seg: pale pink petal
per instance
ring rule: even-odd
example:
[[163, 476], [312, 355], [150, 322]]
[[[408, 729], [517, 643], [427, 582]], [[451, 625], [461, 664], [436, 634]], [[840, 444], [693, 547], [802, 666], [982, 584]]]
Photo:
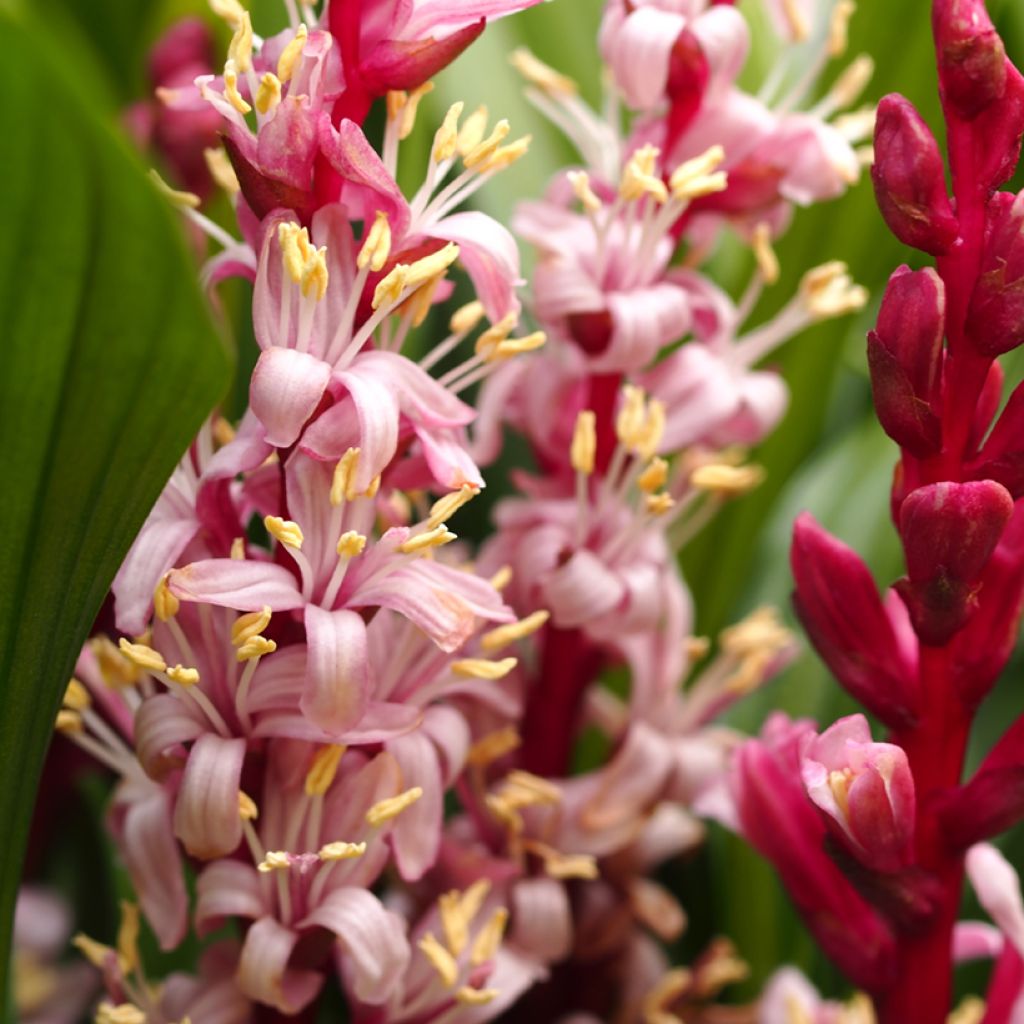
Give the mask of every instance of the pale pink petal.
[[344, 952], [341, 958], [341, 970], [348, 988], [360, 1002], [377, 1005], [387, 1000], [401, 981], [409, 961], [410, 953], [404, 920], [398, 915], [387, 910], [373, 894], [363, 889], [343, 888], [330, 893], [301, 923], [301, 927], [320, 926], [334, 933]]
[[595, 369], [610, 370], [637, 370], [645, 368], [663, 347], [684, 337], [691, 326], [690, 296], [683, 290], [670, 282], [662, 282], [648, 287], [610, 294], [607, 301], [613, 327], [610, 342], [606, 350], [592, 362]]
[[715, 93], [731, 86], [746, 62], [750, 46], [750, 31], [746, 20], [734, 6], [716, 5], [703, 12], [690, 27], [699, 44], [709, 67], [709, 83], [705, 103]]
[[287, 968], [287, 964], [299, 936], [272, 918], [266, 917], [255, 922], [246, 934], [238, 969], [238, 983], [242, 991], [252, 999], [278, 1009], [283, 1013], [293, 1015], [301, 1011], [315, 998], [323, 983], [323, 975], [317, 972]]
[[442, 705], [433, 705], [427, 709], [421, 729], [433, 742], [439, 754], [444, 788], [449, 788], [462, 771], [472, 738], [465, 716], [453, 707]]
[[168, 578], [169, 590], [182, 600], [196, 601], [242, 611], [257, 611], [268, 605], [273, 611], [284, 611], [301, 607], [306, 603], [296, 587], [295, 577], [286, 569], [273, 563], [253, 560], [209, 559], [172, 571]]
[[606, 37], [605, 58], [610, 65], [615, 81], [631, 107], [642, 110], [651, 108], [664, 98], [668, 77], [672, 49], [680, 33], [686, 26], [686, 19], [680, 14], [653, 6], [643, 6], [632, 10], [615, 34]]
[[275, 710], [262, 715], [253, 733], [254, 737], [280, 737], [318, 743], [341, 743], [352, 746], [378, 744], [392, 739], [416, 728], [422, 721], [423, 710], [413, 706], [392, 703], [370, 702], [357, 725], [340, 733], [326, 731], [298, 712]]
[[257, 136], [257, 162], [263, 174], [301, 190], [310, 189], [313, 165], [317, 152], [317, 113], [311, 110], [308, 95], [302, 96], [289, 90], [260, 129]]
[[198, 932], [202, 936], [218, 928], [225, 919], [235, 917], [255, 920], [268, 913], [269, 909], [262, 893], [260, 876], [252, 866], [235, 860], [221, 860], [209, 864], [199, 876], [197, 883], [197, 896], [195, 919]]
[[238, 795], [246, 745], [245, 739], [227, 739], [209, 733], [198, 739], [192, 747], [182, 780], [174, 815], [174, 830], [191, 855], [204, 860], [227, 855], [237, 847], [243, 835], [238, 806]]
[[953, 960], [958, 963], [978, 959], [996, 959], [1004, 949], [1004, 938], [999, 930], [986, 922], [974, 921], [958, 921], [954, 927], [953, 940]]
[[282, 286], [292, 288], [292, 283], [283, 270], [282, 254], [278, 237], [279, 224], [297, 221], [297, 217], [287, 211], [279, 211], [268, 216], [261, 226], [262, 236], [258, 266], [253, 293], [253, 327], [257, 342], [262, 350], [286, 346], [297, 328], [298, 303], [292, 302], [292, 314], [287, 323], [282, 323]]
[[403, 879], [410, 882], [418, 880], [434, 865], [440, 845], [444, 789], [436, 749], [431, 741], [419, 731], [401, 737], [388, 743], [387, 749], [395, 758], [401, 770], [403, 789], [418, 786], [423, 789], [423, 796], [397, 818], [392, 831], [392, 843], [397, 867]]
[[366, 709], [370, 688], [369, 665], [367, 658], [365, 623], [359, 614], [350, 610], [327, 611], [314, 605], [307, 605], [305, 615], [308, 655], [305, 686], [300, 705], [302, 712], [316, 725], [328, 732], [341, 734], [358, 723]]
[[485, 484], [482, 476], [467, 450], [467, 442], [454, 431], [442, 428], [418, 427], [414, 428], [423, 450], [424, 457], [435, 481], [443, 488], [456, 490], [466, 485], [481, 489]]
[[182, 757], [176, 748], [197, 738], [210, 728], [204, 717], [196, 713], [192, 701], [186, 702], [169, 693], [160, 693], [147, 698], [136, 713], [134, 729], [135, 747], [139, 761], [147, 775], [158, 781], [162, 781], [168, 773], [181, 764]]
[[458, 398], [435, 380], [415, 362], [400, 354], [378, 351], [360, 353], [355, 364], [361, 372], [370, 371], [398, 393], [400, 410], [412, 421], [434, 427], [457, 427], [471, 423], [475, 414], [474, 409]]
[[564, 564], [548, 573], [544, 580], [544, 595], [555, 624], [561, 628], [571, 628], [600, 617], [615, 608], [625, 596], [625, 589], [619, 577], [609, 570], [598, 556], [585, 548], [575, 552]]
[[251, 408], [265, 428], [267, 441], [276, 447], [287, 448], [295, 442], [307, 421], [312, 417], [324, 394], [331, 375], [331, 367], [311, 354], [288, 348], [273, 347], [265, 350], [261, 355], [253, 372], [250, 388]]
[[550, 878], [529, 878], [518, 881], [513, 887], [511, 904], [512, 926], [510, 937], [517, 947], [545, 963], [553, 963], [566, 957], [571, 950], [573, 937], [572, 913], [564, 883]]
[[966, 870], [979, 901], [1017, 951], [1024, 957], [1024, 905], [1022, 901], [1020, 881], [1014, 868], [992, 844], [979, 843], [969, 849], [966, 858]]
[[819, 1018], [819, 1010], [823, 1008], [823, 1003], [819, 994], [799, 970], [791, 967], [785, 967], [775, 972], [766, 985], [760, 1006], [759, 1024], [791, 1024], [795, 1016], [813, 1022]]
[[363, 370], [358, 362], [345, 371], [335, 375], [335, 379], [346, 388], [353, 404], [359, 427], [357, 446], [361, 449], [353, 488], [360, 492], [367, 490], [374, 478], [381, 474], [393, 458], [397, 449], [399, 428], [399, 411], [394, 384]]
[[483, 18], [490, 21], [535, 5], [540, 0], [420, 0], [412, 5], [413, 14], [402, 30], [402, 37], [408, 39], [421, 39], [428, 36], [440, 36], [471, 24]]

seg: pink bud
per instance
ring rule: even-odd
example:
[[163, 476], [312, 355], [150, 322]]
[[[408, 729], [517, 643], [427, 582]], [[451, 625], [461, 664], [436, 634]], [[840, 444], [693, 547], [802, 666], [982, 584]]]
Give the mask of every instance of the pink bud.
[[943, 281], [931, 267], [917, 272], [901, 265], [890, 278], [882, 303], [876, 329], [868, 334], [868, 355], [875, 405], [879, 420], [889, 437], [918, 457], [925, 458], [941, 450], [941, 364], [944, 327], [945, 295]]
[[182, 69], [191, 70], [193, 77], [209, 72], [215, 65], [216, 44], [213, 34], [207, 24], [199, 17], [186, 17], [171, 25], [150, 51], [147, 63], [149, 80], [155, 86], [178, 84], [182, 77]]
[[797, 517], [790, 559], [796, 583], [794, 602], [799, 616], [819, 654], [844, 688], [887, 724], [905, 724], [915, 716], [916, 659], [912, 647], [900, 641], [900, 632], [909, 632], [904, 613], [902, 624], [894, 618], [902, 609], [887, 609], [882, 603], [870, 573], [857, 554], [822, 529], [808, 512]]
[[1004, 485], [1015, 499], [1024, 495], [1024, 382], [1015, 389], [972, 466], [972, 475], [980, 479], [992, 479]]
[[941, 90], [945, 101], [963, 119], [970, 120], [1003, 95], [1006, 84], [1006, 63], [1005, 48], [988, 15], [982, 0], [936, 0], [933, 9], [933, 28], [936, 42]]
[[1024, 342], [1024, 191], [1015, 197], [1009, 193], [999, 191], [988, 203], [985, 242], [980, 275], [970, 299], [965, 329], [974, 347], [985, 355], [994, 356], [1007, 352]]
[[941, 823], [941, 833], [953, 849], [963, 849], [975, 843], [1000, 834], [1024, 819], [1024, 763], [987, 769], [983, 767], [969, 782], [938, 801], [935, 809]]
[[935, 646], [944, 645], [965, 625], [976, 606], [976, 585], [1013, 511], [1013, 501], [1006, 489], [993, 480], [964, 483], [944, 482], [918, 488], [905, 497], [900, 510], [900, 530], [907, 561], [908, 577], [897, 584], [897, 588], [908, 608], [915, 630], [923, 642]]
[[857, 714], [839, 720], [821, 735], [805, 741], [801, 764], [802, 777], [810, 798], [821, 811], [831, 832], [858, 861], [874, 871], [895, 872], [911, 863], [915, 820], [915, 796], [913, 779], [904, 749], [893, 744], [872, 742], [868, 723], [863, 715]]
[[871, 170], [878, 206], [891, 231], [904, 243], [935, 255], [944, 254], [958, 237], [959, 225], [948, 200], [942, 158], [933, 135], [910, 101], [898, 94], [889, 94], [881, 100], [878, 107], [874, 138], [875, 160]]

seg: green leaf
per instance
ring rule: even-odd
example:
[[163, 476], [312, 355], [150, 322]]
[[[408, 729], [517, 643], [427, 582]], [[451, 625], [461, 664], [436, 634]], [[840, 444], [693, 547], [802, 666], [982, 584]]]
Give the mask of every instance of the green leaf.
[[5, 520], [0, 539], [0, 815], [6, 836], [0, 850], [0, 972], [8, 964], [9, 926], [38, 777], [64, 687], [118, 565], [183, 450], [228, 383], [228, 360], [195, 282], [196, 267], [172, 215], [117, 135], [88, 108], [65, 51], [57, 55], [43, 31], [24, 19], [0, 12], [0, 139], [7, 157], [0, 205], [0, 320], [5, 358], [0, 381], [0, 466]]

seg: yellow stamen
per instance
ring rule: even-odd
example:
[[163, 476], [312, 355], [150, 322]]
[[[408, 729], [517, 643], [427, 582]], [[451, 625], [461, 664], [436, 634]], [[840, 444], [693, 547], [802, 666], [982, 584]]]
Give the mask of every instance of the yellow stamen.
[[250, 14], [244, 10], [228, 47], [228, 58], [233, 61], [238, 73], [246, 74], [252, 66], [253, 33]]
[[247, 13], [244, 7], [236, 0], [209, 0], [209, 7], [215, 15], [225, 21], [233, 31], [237, 30]]
[[102, 970], [110, 966], [113, 960], [117, 960], [117, 954], [112, 947], [102, 944], [82, 933], [77, 933], [72, 940], [72, 945], [94, 966]]
[[675, 501], [671, 495], [665, 492], [645, 495], [644, 503], [646, 511], [653, 516], [660, 516], [665, 514], [674, 507]]
[[404, 106], [407, 101], [407, 93], [402, 90], [391, 90], [386, 93], [386, 115], [388, 121], [394, 121], [399, 117]]
[[845, 817], [849, 812], [849, 789], [853, 781], [853, 773], [851, 769], [829, 771], [828, 784], [841, 814]]
[[513, 770], [504, 780], [500, 796], [513, 806], [530, 806], [538, 804], [555, 804], [562, 800], [562, 792], [558, 786], [539, 776], [523, 770]]
[[449, 531], [446, 526], [442, 525], [415, 535], [398, 545], [398, 551], [410, 554], [441, 546], [457, 539], [455, 534]]
[[367, 542], [367, 537], [356, 531], [346, 531], [340, 537], [336, 549], [339, 557], [352, 558], [361, 554], [365, 549]]
[[418, 941], [418, 946], [439, 975], [443, 984], [448, 988], [452, 988], [455, 984], [458, 977], [458, 965], [455, 959], [451, 954], [436, 938], [433, 934], [428, 932]]
[[664, 203], [668, 197], [668, 191], [663, 181], [655, 173], [656, 163], [660, 150], [655, 146], [648, 144], [637, 149], [628, 160], [622, 174], [619, 191], [622, 198], [628, 201], [638, 200], [647, 195], [652, 196], [657, 203]]
[[261, 635], [257, 635], [250, 638], [240, 645], [236, 653], [237, 662], [243, 662], [272, 653], [277, 649], [276, 642]]
[[374, 221], [369, 230], [357, 256], [357, 266], [360, 270], [368, 267], [375, 272], [380, 271], [386, 263], [390, 253], [392, 238], [387, 212], [377, 210]]
[[305, 792], [307, 796], [321, 796], [325, 794], [333, 782], [341, 759], [347, 748], [343, 745], [331, 744], [320, 747], [314, 758], [305, 780]]
[[248, 102], [242, 97], [238, 89], [238, 71], [233, 61], [229, 59], [225, 64], [223, 75], [224, 85], [224, 95], [233, 107], [244, 116], [250, 112], [252, 108]]
[[599, 878], [599, 870], [596, 860], [593, 856], [584, 854], [567, 855], [543, 843], [528, 840], [523, 846], [543, 860], [545, 872], [551, 877], [558, 879], [577, 878], [587, 880]]
[[709, 464], [696, 468], [690, 478], [690, 483], [695, 488], [725, 497], [731, 497], [744, 494], [760, 485], [766, 476], [763, 468], [757, 465], [733, 466], [725, 464]]
[[845, 53], [848, 45], [848, 29], [850, 20], [856, 8], [855, 0], [840, 0], [832, 10], [829, 26], [827, 49], [828, 55], [832, 58], [840, 57]]
[[488, 357], [488, 362], [493, 362], [514, 357], [514, 356], [538, 350], [546, 344], [547, 337], [545, 332], [537, 331], [525, 336], [507, 339], [499, 343]]
[[455, 243], [449, 242], [442, 248], [433, 253], [418, 260], [408, 266], [405, 288], [415, 288], [431, 280], [446, 271], [459, 256], [459, 248]]
[[354, 843], [338, 841], [324, 845], [317, 854], [321, 861], [330, 862], [358, 858], [366, 852], [367, 846], [366, 842]]
[[570, 458], [573, 468], [578, 472], [589, 475], [594, 471], [596, 451], [596, 416], [594, 411], [588, 409], [580, 412], [577, 417], [570, 448]]
[[139, 673], [135, 665], [124, 658], [119, 650], [107, 636], [98, 636], [89, 641], [90, 648], [97, 660], [104, 683], [110, 687], [132, 686], [138, 681]]
[[637, 485], [642, 492], [649, 494], [653, 494], [664, 486], [667, 480], [668, 472], [668, 464], [664, 458], [654, 457], [637, 479]]
[[197, 209], [201, 204], [200, 198], [193, 193], [174, 189], [164, 181], [155, 169], [150, 169], [149, 176], [161, 194], [175, 206], [182, 209]]
[[238, 617], [232, 625], [230, 637], [232, 645], [238, 647], [262, 633], [270, 623], [272, 616], [270, 606], [265, 606], [260, 610], [247, 613]]
[[668, 1007], [682, 996], [692, 983], [692, 974], [687, 968], [676, 968], [666, 972], [643, 998], [641, 1010], [645, 1024], [674, 1024], [681, 1019], [668, 1011]]
[[475, 354], [490, 357], [499, 344], [508, 338], [509, 334], [516, 326], [518, 322], [518, 314], [513, 312], [508, 314], [499, 321], [488, 328], [480, 334], [475, 343], [474, 348]]
[[489, 582], [494, 589], [500, 592], [506, 588], [511, 581], [514, 575], [512, 567], [508, 565], [504, 565], [492, 576]]
[[452, 663], [451, 670], [456, 676], [486, 680], [498, 680], [508, 675], [517, 664], [519, 660], [511, 656], [498, 661], [492, 661], [485, 659], [468, 658], [458, 660]]
[[312, 251], [303, 269], [301, 281], [301, 291], [304, 297], [314, 293], [316, 302], [322, 300], [326, 293], [329, 276], [326, 259], [326, 247], [322, 247], [316, 250]]
[[510, 132], [510, 124], [505, 118], [495, 124], [488, 136], [481, 141], [463, 156], [463, 163], [467, 169], [472, 169], [489, 160]]
[[449, 159], [455, 155], [459, 129], [458, 122], [464, 108], [463, 102], [457, 101], [450, 106], [440, 126], [435, 133], [432, 149], [432, 158], [436, 164]]
[[147, 671], [163, 672], [167, 666], [164, 660], [157, 651], [146, 645], [139, 643], [131, 643], [126, 638], [121, 638], [118, 645], [121, 652], [132, 664]]
[[229, 556], [232, 560], [240, 561], [245, 559], [245, 554], [246, 546], [244, 537], [237, 537], [232, 540]]
[[166, 674], [171, 680], [183, 686], [188, 687], [195, 685], [200, 681], [200, 675], [197, 669], [176, 664], [175, 666], [168, 668]]
[[[947, 1019], [947, 1024], [981, 1024], [986, 1012], [986, 1005], [983, 999], [976, 996], [966, 996]], [[852, 1019], [842, 1021], [841, 1024], [874, 1024], [875, 1020], [874, 1016], [862, 1015], [856, 1022]]]
[[413, 131], [419, 104], [423, 97], [430, 93], [434, 88], [433, 82], [428, 81], [411, 91], [402, 107], [398, 133], [399, 140], [403, 140], [409, 137]]
[[421, 798], [423, 794], [422, 787], [416, 786], [394, 797], [378, 801], [367, 811], [366, 820], [369, 825], [377, 827], [394, 818]]
[[482, 303], [477, 300], [473, 300], [456, 310], [449, 321], [449, 327], [452, 333], [462, 334], [471, 331], [483, 317], [485, 311]]
[[433, 529], [447, 522], [455, 512], [474, 498], [479, 493], [479, 489], [466, 483], [458, 490], [450, 493], [437, 500], [431, 507], [427, 521], [428, 528]]
[[498, 147], [489, 158], [478, 166], [481, 174], [496, 172], [507, 168], [526, 155], [532, 142], [532, 135], [527, 134], [506, 145]]
[[409, 266], [398, 262], [387, 275], [379, 281], [375, 289], [371, 305], [375, 311], [383, 305], [397, 302], [407, 285]]
[[751, 242], [761, 278], [766, 285], [771, 285], [777, 282], [780, 272], [779, 262], [771, 243], [771, 226], [766, 222], [761, 222], [756, 225], [753, 231]]
[[168, 588], [166, 575], [159, 581], [154, 591], [153, 600], [155, 616], [162, 622], [166, 622], [176, 615], [180, 607], [180, 601]]
[[306, 260], [306, 254], [311, 247], [306, 229], [293, 222], [284, 222], [278, 225], [278, 239], [281, 251], [283, 265], [293, 283], [297, 284], [301, 282]]
[[278, 870], [287, 870], [290, 866], [290, 855], [284, 851], [268, 851], [264, 859], [257, 866], [258, 871], [265, 874]]
[[796, 42], [802, 42], [809, 36], [810, 28], [804, 15], [799, 5], [799, 0], [783, 0], [782, 10], [793, 38]]
[[661, 443], [664, 433], [666, 418], [665, 404], [657, 399], [651, 399], [648, 403], [644, 423], [636, 444], [636, 452], [643, 459], [649, 459], [653, 457]]
[[874, 61], [868, 54], [861, 54], [852, 61], [837, 78], [830, 92], [834, 102], [840, 107], [850, 106], [857, 101], [872, 78], [874, 71]]
[[[214, 439], [218, 446], [222, 447], [227, 445], [236, 438], [237, 432], [230, 422], [223, 416], [218, 415], [213, 418], [211, 431]], [[209, 150], [203, 152], [218, 153], [226, 157], [223, 150]]]
[[586, 171], [578, 170], [567, 172], [567, 178], [582, 206], [585, 211], [592, 213], [599, 211], [602, 207], [601, 201], [591, 188], [589, 177]]
[[454, 997], [457, 1003], [470, 1006], [487, 1005], [500, 995], [500, 990], [493, 988], [475, 988], [470, 985], [464, 985], [457, 990]]
[[258, 817], [258, 807], [253, 799], [240, 790], [238, 794], [238, 799], [239, 815], [243, 820], [248, 821], [256, 820]]
[[519, 747], [522, 741], [520, 735], [513, 726], [507, 726], [487, 734], [473, 744], [468, 751], [467, 760], [468, 764], [483, 766], [501, 758]]
[[693, 661], [698, 661], [704, 658], [709, 653], [711, 646], [710, 638], [706, 636], [689, 636], [684, 641], [684, 651], [688, 660]]
[[77, 711], [65, 709], [61, 709], [57, 713], [54, 726], [55, 730], [63, 734], [80, 733], [84, 731], [84, 723], [81, 714]]
[[481, 649], [486, 652], [493, 652], [515, 641], [530, 635], [542, 627], [550, 617], [550, 612], [542, 609], [532, 613], [517, 622], [501, 625], [483, 634], [481, 638]]
[[282, 90], [282, 83], [275, 74], [267, 72], [262, 75], [254, 102], [257, 113], [266, 114], [278, 106], [281, 100]]
[[866, 289], [854, 283], [847, 272], [846, 264], [840, 261], [830, 261], [807, 272], [800, 282], [800, 294], [808, 311], [816, 318], [826, 318], [838, 316], [861, 309], [866, 303], [869, 297]]
[[488, 116], [488, 112], [486, 106], [480, 106], [467, 117], [460, 128], [456, 142], [456, 149], [459, 154], [465, 156], [478, 146], [485, 134]]
[[97, 1008], [94, 1020], [96, 1024], [146, 1024], [147, 1019], [145, 1013], [138, 1007], [131, 1003], [124, 1003], [116, 1005], [104, 1001]]
[[330, 502], [332, 506], [337, 507], [345, 500], [352, 500], [356, 495], [354, 487], [360, 453], [358, 446], [348, 449], [335, 466], [330, 493]]
[[557, 71], [539, 59], [527, 47], [519, 47], [510, 54], [509, 60], [513, 67], [530, 83], [552, 96], [574, 96], [578, 90], [577, 83], [571, 78]]
[[73, 711], [83, 711], [91, 706], [92, 699], [87, 688], [77, 679], [72, 677], [69, 682], [63, 698], [63, 707]]
[[300, 24], [295, 36], [283, 49], [277, 63], [277, 76], [281, 83], [286, 83], [292, 78], [295, 68], [304, 48], [308, 35], [306, 24]]
[[301, 549], [304, 538], [301, 528], [295, 522], [278, 517], [269, 515], [264, 518], [264, 525], [270, 535], [283, 544]]
[[631, 450], [635, 448], [645, 420], [646, 396], [642, 388], [627, 383], [623, 388], [623, 401], [616, 418], [616, 433], [619, 440], [626, 448]]
[[472, 966], [479, 966], [494, 958], [502, 942], [509, 915], [507, 908], [499, 906], [474, 940], [470, 953], [470, 962]]
[[121, 910], [121, 917], [117, 940], [117, 948], [122, 969], [125, 973], [129, 973], [137, 969], [140, 964], [138, 941], [140, 930], [140, 921], [138, 905], [128, 900], [122, 900], [120, 904]]

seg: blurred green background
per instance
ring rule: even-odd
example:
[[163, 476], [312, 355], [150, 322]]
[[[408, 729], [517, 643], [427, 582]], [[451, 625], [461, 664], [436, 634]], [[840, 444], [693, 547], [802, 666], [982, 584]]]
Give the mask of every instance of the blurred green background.
[[[899, 575], [899, 552], [886, 509], [894, 449], [872, 418], [863, 340], [888, 275], [903, 260], [920, 266], [920, 258], [890, 238], [876, 212], [867, 175], [841, 200], [797, 212], [790, 230], [777, 246], [783, 275], [763, 304], [769, 309], [791, 294], [804, 270], [827, 259], [845, 259], [855, 278], [870, 289], [874, 301], [862, 314], [813, 328], [789, 344], [775, 360], [790, 385], [793, 402], [782, 426], [755, 456], [768, 470], [768, 480], [757, 492], [733, 504], [685, 554], [684, 569], [697, 603], [699, 632], [712, 634], [759, 604], [772, 603], [789, 611], [788, 538], [793, 515], [805, 508], [866, 558], [881, 583]], [[436, 90], [421, 106], [420, 157], [426, 159], [430, 130], [453, 100], [486, 104], [495, 115], [509, 117], [515, 133], [531, 132], [535, 138], [529, 156], [478, 194], [478, 205], [504, 219], [518, 199], [538, 196], [552, 172], [575, 159], [572, 149], [521, 96], [520, 83], [505, 57], [523, 43], [548, 63], [578, 79], [587, 98], [596, 99], [600, 69], [595, 43], [601, 8], [600, 0], [554, 0], [522, 14], [491, 24], [480, 41], [436, 79]], [[731, 936], [754, 968], [746, 991], [752, 994], [775, 965], [785, 961], [801, 963], [826, 990], [842, 991], [796, 921], [769, 869], [734, 839], [714, 829], [706, 851], [666, 876], [680, 893], [693, 921], [682, 952], [693, 953], [715, 932]], [[55, 34], [86, 91], [113, 117], [121, 106], [143, 94], [145, 50], [169, 22], [185, 13], [206, 13], [201, 0], [35, 0], [35, 6]], [[877, 66], [865, 102], [897, 90], [911, 98], [935, 129], [939, 124], [927, 3], [922, 0], [861, 0], [851, 27], [850, 55], [871, 53]], [[851, 709], [813, 656], [805, 653], [776, 683], [746, 701], [732, 718], [737, 727], [756, 731], [769, 707], [828, 720]], [[976, 756], [1022, 708], [1017, 658], [984, 711], [974, 746]], [[744, 80], [755, 87], [771, 62], [774, 44], [756, 0], [740, 4], [755, 25], [753, 54]], [[988, 5], [1003, 32], [1009, 54], [1024, 63], [1024, 7], [1010, 0]], [[734, 293], [750, 271], [749, 257], [728, 245], [713, 261], [713, 276]], [[266, 35], [284, 23], [280, 0], [254, 0], [252, 21]], [[235, 287], [226, 305], [245, 336], [245, 289]], [[403, 148], [404, 170], [415, 183], [421, 166], [412, 145]], [[58, 857], [53, 868], [80, 889], [80, 872]], [[99, 915], [102, 891], [90, 887], [90, 914]], [[243, 345], [238, 391], [243, 394], [247, 361]], [[1011, 842], [1011, 858], [1019, 863], [1024, 841]], [[100, 871], [103, 841], [97, 836], [95, 868]], [[1010, 381], [1019, 380], [1021, 365], [1007, 368]]]

